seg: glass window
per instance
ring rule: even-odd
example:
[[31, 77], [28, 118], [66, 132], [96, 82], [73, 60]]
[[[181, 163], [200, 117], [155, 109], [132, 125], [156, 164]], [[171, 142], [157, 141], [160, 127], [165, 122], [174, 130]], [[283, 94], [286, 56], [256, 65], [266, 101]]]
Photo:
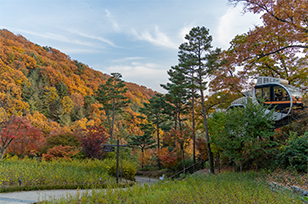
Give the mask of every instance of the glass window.
[[257, 88], [255, 89], [255, 93], [257, 100], [263, 99], [262, 98], [262, 88]]
[[287, 92], [283, 87], [279, 86], [275, 86], [274, 89], [274, 95], [275, 99], [273, 100], [278, 101], [289, 101], [290, 99], [290, 98]]
[[263, 98], [265, 102], [268, 101], [270, 101], [270, 87], [264, 87], [263, 90]]
[[265, 87], [261, 88], [256, 88], [255, 91], [255, 95], [258, 101], [259, 101], [259, 103], [262, 98], [266, 103], [266, 101], [270, 101], [270, 87]]

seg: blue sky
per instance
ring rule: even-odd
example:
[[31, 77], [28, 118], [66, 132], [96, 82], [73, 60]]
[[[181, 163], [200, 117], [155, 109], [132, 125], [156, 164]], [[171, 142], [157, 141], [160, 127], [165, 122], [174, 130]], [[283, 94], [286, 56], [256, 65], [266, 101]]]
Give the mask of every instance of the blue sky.
[[123, 80], [139, 84], [160, 92], [165, 92], [159, 85], [168, 83], [167, 70], [178, 63], [177, 56], [179, 45], [184, 42], [184, 37], [194, 26], [204, 26], [209, 29], [213, 39], [213, 46], [227, 49], [231, 40], [238, 34], [244, 33], [261, 22], [257, 15], [249, 14], [242, 15], [242, 5], [235, 7], [228, 4], [228, 0], [123, 0], [0, 0], [0, 29], [6, 29], [16, 34], [20, 34], [34, 43], [55, 48], [96, 70], [109, 74], [113, 72], [120, 72], [123, 76]]

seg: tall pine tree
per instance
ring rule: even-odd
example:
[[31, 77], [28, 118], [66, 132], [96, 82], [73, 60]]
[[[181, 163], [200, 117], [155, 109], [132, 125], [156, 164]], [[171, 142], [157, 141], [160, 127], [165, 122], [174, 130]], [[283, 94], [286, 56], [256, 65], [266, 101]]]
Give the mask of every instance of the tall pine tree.
[[206, 111], [205, 106], [205, 99], [204, 92], [207, 88], [207, 83], [205, 80], [210, 74], [212, 70], [213, 64], [212, 64], [219, 53], [219, 49], [213, 50], [211, 44], [212, 38], [209, 34], [209, 30], [204, 27], [199, 27], [199, 26], [191, 29], [188, 35], [185, 36], [185, 38], [188, 42], [181, 44], [179, 48], [180, 49], [179, 54], [180, 59], [185, 66], [190, 68], [193, 72], [192, 77], [194, 80], [194, 87], [199, 90], [201, 98], [202, 113], [203, 117], [205, 132], [205, 139], [206, 137], [208, 155], [210, 167], [210, 171], [214, 174], [214, 167], [213, 154], [211, 150], [210, 139], [208, 132], [208, 128]]
[[[140, 113], [144, 114], [147, 118], [147, 120], [155, 126], [155, 130], [157, 139], [157, 151], [159, 155], [160, 147], [160, 129], [165, 130], [169, 128], [166, 124], [167, 120], [169, 119], [168, 115], [165, 114], [165, 110], [166, 104], [165, 100], [162, 94], [157, 94], [150, 99], [149, 98], [149, 103], [143, 103], [144, 107], [140, 108]], [[158, 165], [159, 169], [162, 168], [158, 157]]]
[[127, 89], [123, 80], [121, 80], [122, 75], [119, 73], [111, 73], [112, 76], [109, 78], [105, 84], [101, 84], [96, 92], [96, 94], [95, 99], [104, 106], [100, 109], [104, 111], [107, 118], [107, 121], [110, 135], [110, 139], [113, 140], [114, 129], [115, 121], [115, 115], [122, 112], [124, 107], [128, 106], [130, 100], [122, 94], [126, 93]]
[[170, 103], [172, 107], [170, 109], [166, 109], [166, 113], [169, 114], [173, 115], [174, 119], [175, 126], [174, 129], [177, 129], [178, 125], [181, 131], [182, 129], [182, 124], [183, 118], [180, 116], [188, 113], [188, 105], [190, 104], [188, 100], [188, 90], [187, 88], [188, 84], [186, 80], [184, 71], [181, 67], [177, 66], [173, 66], [168, 72], [169, 78], [170, 83], [165, 84], [161, 84], [162, 87], [168, 91], [168, 92], [165, 96], [166, 100]]

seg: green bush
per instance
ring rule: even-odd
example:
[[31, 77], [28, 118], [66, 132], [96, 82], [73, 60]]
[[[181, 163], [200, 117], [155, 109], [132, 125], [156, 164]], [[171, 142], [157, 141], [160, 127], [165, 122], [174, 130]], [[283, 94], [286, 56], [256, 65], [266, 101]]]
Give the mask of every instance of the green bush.
[[277, 156], [277, 163], [281, 165], [284, 168], [291, 168], [300, 172], [308, 172], [308, 132], [306, 132], [303, 136], [299, 137], [293, 136], [287, 143], [287, 145], [281, 147], [280, 151], [281, 151]]
[[236, 108], [230, 109], [226, 112], [217, 113], [209, 120], [209, 124], [215, 124], [209, 131], [211, 138], [211, 145], [215, 154], [220, 153], [222, 157], [227, 157], [236, 164], [236, 168], [240, 170], [244, 169], [263, 168], [264, 161], [268, 161], [274, 153], [277, 143], [272, 140], [274, 134], [273, 129], [273, 110], [269, 112], [264, 106], [260, 105], [251, 99], [247, 99], [247, 103], [245, 104], [245, 108]]
[[[136, 164], [130, 161], [126, 160], [121, 160], [123, 161], [119, 161], [119, 175], [123, 175], [126, 179], [133, 180], [134, 180], [135, 175], [137, 170], [136, 165]], [[109, 175], [114, 176], [116, 176], [117, 170], [117, 163], [116, 159], [105, 159], [104, 162], [107, 169]]]

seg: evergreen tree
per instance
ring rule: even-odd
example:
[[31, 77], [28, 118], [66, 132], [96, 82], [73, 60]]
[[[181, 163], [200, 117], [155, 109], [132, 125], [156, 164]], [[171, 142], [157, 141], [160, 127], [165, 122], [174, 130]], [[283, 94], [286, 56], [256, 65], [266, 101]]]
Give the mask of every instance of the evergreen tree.
[[126, 93], [127, 89], [123, 80], [121, 80], [122, 75], [119, 73], [111, 73], [112, 77], [108, 78], [106, 84], [101, 84], [96, 92], [96, 94], [95, 99], [104, 106], [100, 109], [104, 110], [107, 120], [111, 140], [113, 140], [114, 127], [115, 121], [115, 115], [122, 112], [124, 107], [128, 106], [129, 102], [128, 98], [122, 94]]
[[213, 63], [219, 52], [218, 48], [213, 52], [211, 44], [212, 38], [209, 34], [209, 30], [204, 27], [198, 27], [191, 28], [191, 30], [188, 35], [185, 36], [185, 38], [188, 42], [181, 44], [179, 48], [180, 49], [179, 54], [180, 59], [185, 66], [190, 68], [194, 70], [192, 78], [194, 79], [194, 87], [199, 90], [201, 98], [201, 102], [202, 110], [207, 146], [209, 160], [210, 166], [210, 170], [214, 175], [214, 167], [213, 154], [211, 150], [210, 142], [210, 138], [208, 132], [208, 128], [206, 112], [205, 105], [205, 99], [204, 92], [207, 88], [205, 78], [208, 77], [211, 72], [213, 67]]
[[60, 98], [61, 100], [64, 96], [68, 96], [69, 95], [69, 91], [67, 86], [62, 82], [64, 81], [61, 81], [56, 87], [58, 94], [58, 95]]
[[135, 146], [140, 147], [142, 154], [142, 163], [141, 165], [143, 169], [144, 165], [144, 152], [146, 149], [150, 149], [155, 147], [156, 146], [156, 142], [153, 138], [154, 129], [152, 124], [148, 123], [142, 123], [141, 126], [141, 130], [145, 132], [144, 133], [143, 135], [135, 135], [129, 136], [128, 144], [130, 147], [134, 147]]
[[166, 100], [172, 105], [172, 107], [166, 108], [166, 113], [169, 114], [173, 115], [175, 124], [175, 128], [176, 130], [178, 125], [181, 131], [182, 127], [182, 123], [181, 123], [183, 119], [181, 117], [182, 114], [187, 114], [188, 112], [188, 105], [190, 104], [188, 101], [188, 91], [187, 87], [188, 85], [186, 80], [184, 71], [181, 67], [177, 66], [173, 67], [170, 67], [172, 68], [168, 71], [169, 77], [170, 75], [169, 81], [172, 83], [167, 83], [166, 85], [162, 84], [161, 85], [162, 87], [168, 91], [168, 92], [165, 96]]
[[[155, 96], [150, 99], [149, 98], [149, 103], [143, 103], [144, 107], [140, 108], [140, 113], [146, 115], [148, 121], [152, 123], [155, 127], [155, 129], [157, 140], [157, 146], [158, 152], [159, 154], [160, 148], [160, 129], [165, 130], [170, 129], [170, 128], [166, 123], [169, 118], [165, 113], [165, 108], [167, 105], [164, 98], [162, 94], [156, 94]], [[160, 162], [158, 157], [158, 162], [159, 170], [161, 167]]]
[[[179, 67], [181, 67], [183, 71], [181, 71], [185, 74], [186, 82], [187, 80], [188, 97], [191, 103], [191, 113], [192, 123], [192, 127], [193, 135], [192, 133], [193, 147], [193, 160], [195, 164], [196, 162], [196, 131], [195, 108], [195, 101], [201, 96], [197, 94], [197, 87], [195, 81], [196, 81], [195, 76], [196, 71], [193, 67], [193, 66], [186, 62], [187, 56], [187, 55], [189, 55], [184, 52], [180, 52], [179, 59]], [[182, 46], [181, 44], [180, 48], [181, 50], [181, 46]]]
[[86, 117], [89, 118], [90, 114], [90, 110], [91, 104], [94, 104], [95, 102], [95, 98], [93, 96], [87, 95], [84, 97], [84, 112]]

